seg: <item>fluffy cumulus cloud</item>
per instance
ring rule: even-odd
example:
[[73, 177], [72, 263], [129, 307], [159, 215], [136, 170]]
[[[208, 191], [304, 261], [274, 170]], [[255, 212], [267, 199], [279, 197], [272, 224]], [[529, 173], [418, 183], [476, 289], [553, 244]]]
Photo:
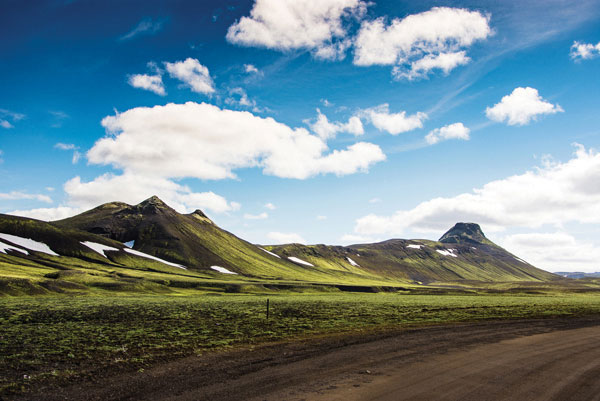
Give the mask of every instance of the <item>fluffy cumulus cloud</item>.
[[155, 93], [161, 96], [165, 96], [166, 94], [165, 88], [160, 74], [153, 75], [143, 74], [136, 74], [128, 76], [128, 82], [132, 87], [147, 90]]
[[363, 21], [354, 43], [354, 64], [362, 66], [381, 65], [389, 65], [394, 66], [393, 72], [395, 77], [413, 79], [427, 76], [432, 71], [437, 69], [447, 73], [456, 67], [470, 62], [465, 50], [475, 42], [485, 39], [493, 33], [489, 25], [490, 16], [479, 12], [456, 8], [436, 7], [428, 11], [407, 16], [401, 19], [397, 18], [388, 23], [384, 17], [371, 21]]
[[432, 145], [445, 140], [454, 139], [469, 140], [470, 136], [470, 129], [462, 124], [463, 123], [458, 122], [453, 124], [447, 125], [440, 128], [437, 128], [429, 132], [425, 137], [427, 143], [432, 144]]
[[275, 210], [276, 208], [276, 206], [272, 203], [269, 202], [264, 205], [265, 208], [271, 210]]
[[165, 67], [170, 76], [181, 81], [193, 91], [193, 92], [205, 94], [210, 94], [215, 92], [214, 84], [207, 67], [201, 64], [197, 59], [189, 58], [185, 60], [171, 63], [169, 62], [165, 62]]
[[75, 177], [64, 184], [64, 189], [67, 196], [66, 204], [55, 208], [41, 208], [30, 210], [15, 210], [10, 213], [45, 220], [56, 220], [74, 215], [107, 202], [120, 201], [132, 204], [136, 204], [154, 195], [160, 198], [180, 213], [189, 213], [197, 209], [217, 213], [221, 213], [239, 210], [241, 206], [237, 203], [228, 201], [223, 197], [212, 192], [195, 192], [188, 187], [168, 179], [125, 173], [121, 175], [105, 174], [85, 183], [80, 177]]
[[600, 246], [589, 241], [579, 241], [571, 235], [562, 231], [557, 231], [548, 233], [527, 233], [510, 235], [496, 239], [497, 243], [514, 254], [526, 257], [526, 261], [536, 266], [552, 271], [576, 271], [595, 272], [600, 271]]
[[12, 191], [7, 193], [0, 193], [0, 200], [35, 200], [47, 203], [52, 203], [52, 199], [49, 196], [41, 194], [30, 194], [22, 192], [16, 191]]
[[361, 18], [366, 10], [366, 3], [360, 0], [256, 0], [249, 16], [245, 16], [229, 27], [226, 38], [231, 43], [246, 46], [253, 46], [285, 51], [297, 49], [310, 49], [316, 57], [326, 59], [341, 59], [350, 44], [347, 37], [347, 29], [344, 22], [352, 18]]
[[262, 118], [247, 112], [222, 109], [209, 104], [189, 102], [184, 104], [170, 104], [148, 108], [140, 107], [103, 119], [102, 123], [109, 135], [97, 141], [87, 155], [90, 162], [96, 164], [111, 164], [128, 172], [146, 176], [165, 177], [191, 177], [203, 179], [222, 179], [235, 177], [233, 170], [241, 168], [260, 167], [265, 174], [286, 178], [304, 179], [319, 174], [345, 175], [367, 170], [373, 164], [386, 158], [379, 146], [370, 143], [358, 142], [343, 150], [335, 150], [328, 153], [326, 142], [302, 128], [291, 128], [270, 118]]
[[276, 244], [282, 244], [295, 243], [306, 244], [306, 240], [303, 237], [296, 233], [269, 232], [267, 235], [267, 238], [272, 241]]
[[600, 55], [600, 42], [596, 43], [598, 44], [583, 43], [575, 41], [571, 47], [570, 56], [573, 60], [581, 60], [594, 58]]
[[587, 150], [579, 144], [573, 158], [566, 162], [546, 162], [541, 166], [522, 174], [491, 182], [470, 192], [457, 195], [453, 197], [435, 198], [421, 203], [412, 209], [400, 210], [389, 216], [371, 214], [358, 219], [355, 226], [355, 232], [362, 235], [379, 234], [401, 235], [408, 229], [421, 232], [441, 232], [459, 221], [479, 222], [487, 231], [497, 231], [515, 227], [538, 228], [546, 225], [559, 227], [570, 222], [600, 224], [600, 154], [593, 150]]
[[553, 114], [564, 111], [560, 105], [551, 103], [542, 98], [539, 94], [537, 89], [529, 87], [516, 87], [512, 93], [503, 97], [500, 102], [491, 107], [486, 108], [485, 114], [491, 120], [498, 122], [505, 122], [509, 125], [525, 125], [538, 118], [538, 116], [549, 114]]
[[376, 107], [362, 110], [359, 113], [360, 116], [370, 121], [372, 125], [381, 131], [385, 131], [393, 135], [395, 135], [423, 127], [423, 121], [428, 118], [426, 113], [420, 112], [410, 115], [403, 111], [396, 113], [391, 113], [388, 104], [383, 104]]
[[358, 136], [364, 134], [364, 128], [360, 118], [352, 115], [346, 123], [336, 122], [330, 122], [326, 115], [322, 114], [318, 108], [317, 111], [317, 120], [310, 124], [311, 130], [324, 140], [334, 138], [338, 133], [345, 132]]

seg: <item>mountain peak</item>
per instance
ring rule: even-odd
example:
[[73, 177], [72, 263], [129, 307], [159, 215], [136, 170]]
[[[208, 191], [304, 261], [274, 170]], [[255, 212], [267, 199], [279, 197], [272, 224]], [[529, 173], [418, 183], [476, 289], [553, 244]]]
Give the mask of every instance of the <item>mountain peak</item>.
[[157, 196], [153, 196], [136, 205], [136, 208], [142, 212], [142, 214], [155, 214], [163, 210], [172, 210], [169, 206], [159, 198]]
[[485, 236], [479, 225], [475, 223], [468, 223], [460, 222], [457, 223], [441, 237], [439, 241], [443, 243], [466, 243], [489, 244], [493, 244]]

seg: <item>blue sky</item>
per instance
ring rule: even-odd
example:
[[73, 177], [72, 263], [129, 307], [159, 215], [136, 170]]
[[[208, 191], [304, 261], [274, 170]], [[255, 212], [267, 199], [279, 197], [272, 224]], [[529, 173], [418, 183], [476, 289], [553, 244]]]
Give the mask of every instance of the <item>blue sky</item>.
[[346, 244], [398, 237], [436, 239], [457, 221], [478, 221], [491, 239], [536, 265], [549, 270], [600, 270], [600, 154], [599, 71], [600, 63], [600, 1], [487, 2], [427, 1], [415, 2], [343, 0], [156, 2], [50, 1], [30, 5], [4, 0], [0, 17], [0, 159], [0, 211], [50, 220], [65, 217], [114, 199], [134, 204], [155, 193], [183, 213], [202, 208], [221, 226], [250, 241], [263, 244], [294, 241], [313, 243]]

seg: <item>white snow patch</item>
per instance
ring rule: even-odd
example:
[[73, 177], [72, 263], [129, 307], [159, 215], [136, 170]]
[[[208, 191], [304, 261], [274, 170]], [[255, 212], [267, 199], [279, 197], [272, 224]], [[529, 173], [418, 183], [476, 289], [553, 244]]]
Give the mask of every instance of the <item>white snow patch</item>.
[[478, 248], [474, 247], [471, 247], [471, 249], [476, 250]]
[[354, 261], [354, 260], [349, 257], [347, 257], [348, 262], [353, 266], [358, 267], [360, 267], [360, 265]]
[[211, 270], [212, 269], [224, 274], [238, 274], [227, 269], [223, 267], [217, 266], [211, 266]]
[[49, 246], [41, 242], [35, 241], [31, 239], [8, 234], [0, 233], [0, 238], [4, 239], [15, 244], [30, 250], [48, 254], [54, 256], [61, 256], [51, 250]]
[[528, 264], [527, 262], [522, 259], [518, 258], [519, 257], [514, 257], [515, 259], [523, 263]]
[[258, 248], [269, 254], [275, 257], [280, 258], [280, 256], [261, 247]]
[[105, 255], [104, 251], [119, 251], [119, 249], [101, 244], [93, 242], [87, 241], [83, 242], [79, 242], [82, 244], [103, 256], [103, 257], [107, 258], [106, 253]]
[[14, 250], [25, 254], [26, 255], [30, 254], [25, 250], [6, 244], [0, 241], [0, 252], [6, 254], [6, 250]]
[[420, 249], [421, 249], [422, 246], [423, 248], [423, 245], [415, 244], [411, 244], [407, 245], [407, 248]]
[[289, 260], [296, 263], [305, 265], [314, 267], [314, 265], [310, 263], [296, 257], [288, 257]]
[[124, 245], [129, 248], [133, 248], [135, 243], [135, 240], [131, 240], [133, 241], [125, 242]]
[[457, 257], [459, 256], [454, 254], [455, 250], [456, 249], [447, 249], [445, 250], [435, 250], [439, 253], [445, 256]]
[[142, 252], [127, 248], [122, 249], [128, 253], [138, 256], [154, 260], [170, 266], [176, 267], [187, 270], [187, 268], [181, 265], [170, 262], [164, 260], [151, 255], [146, 254]]

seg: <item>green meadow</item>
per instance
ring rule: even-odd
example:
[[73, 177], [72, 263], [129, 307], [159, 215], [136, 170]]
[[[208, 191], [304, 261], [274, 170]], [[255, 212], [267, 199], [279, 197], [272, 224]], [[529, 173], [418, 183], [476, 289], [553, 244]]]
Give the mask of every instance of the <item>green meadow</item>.
[[[238, 294], [189, 292], [186, 296], [160, 295], [67, 296], [5, 297], [0, 299], [0, 395], [22, 393], [33, 387], [54, 386], [120, 371], [142, 371], [160, 362], [227, 348], [337, 333], [366, 333], [419, 325], [499, 319], [543, 318], [600, 314], [600, 295], [593, 292], [569, 293], [549, 289], [543, 293], [531, 294], [524, 292], [489, 294], [483, 293], [432, 295], [403, 292], [383, 293], [345, 293], [332, 289], [319, 293], [295, 293], [282, 291], [260, 294]], [[270, 304], [268, 321], [266, 315], [266, 299]]]

